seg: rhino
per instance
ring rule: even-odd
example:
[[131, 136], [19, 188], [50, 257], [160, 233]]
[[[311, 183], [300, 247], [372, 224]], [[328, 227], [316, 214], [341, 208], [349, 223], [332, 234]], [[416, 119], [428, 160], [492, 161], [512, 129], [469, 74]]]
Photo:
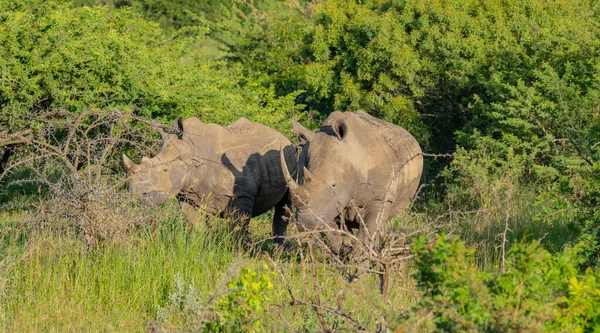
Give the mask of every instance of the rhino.
[[346, 253], [359, 256], [362, 251], [357, 244], [374, 245], [385, 230], [386, 222], [397, 216], [407, 207], [418, 188], [423, 167], [423, 155], [420, 146], [411, 134], [402, 128], [371, 116], [361, 111], [355, 112], [332, 112], [316, 132], [312, 132], [292, 119], [292, 128], [305, 142], [299, 157], [297, 175], [297, 181], [287, 167], [285, 150], [281, 150], [281, 164], [296, 210], [296, 224], [301, 231], [318, 231], [323, 234], [330, 249], [337, 254]]
[[[204, 206], [209, 216], [232, 213], [237, 223], [246, 232], [250, 218], [260, 215], [275, 207], [273, 222], [273, 232], [276, 243], [282, 243], [285, 235], [289, 218], [285, 205], [291, 206], [289, 191], [281, 167], [296, 169], [296, 151], [289, 140], [275, 130], [261, 124], [242, 118], [225, 127], [215, 124], [204, 124], [197, 118], [193, 117], [185, 120], [177, 119], [175, 123], [175, 131], [167, 130], [154, 122], [162, 137], [162, 144], [159, 153], [152, 158], [142, 157], [140, 164], [135, 164], [123, 153], [123, 162], [128, 175], [130, 192], [138, 193], [152, 204], [159, 204], [175, 197], [196, 207]], [[282, 146], [285, 162], [280, 164], [280, 150]]]

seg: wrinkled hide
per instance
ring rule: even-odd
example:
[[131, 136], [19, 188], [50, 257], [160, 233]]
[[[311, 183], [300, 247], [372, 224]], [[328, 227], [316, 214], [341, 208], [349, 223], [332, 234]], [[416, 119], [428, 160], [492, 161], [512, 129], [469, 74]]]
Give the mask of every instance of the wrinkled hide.
[[353, 237], [342, 236], [335, 230], [344, 229], [354, 233], [357, 239], [366, 244], [375, 244], [385, 230], [386, 222], [399, 214], [408, 206], [418, 187], [423, 167], [422, 151], [412, 135], [400, 127], [380, 120], [362, 112], [333, 112], [315, 134], [293, 121], [293, 128], [306, 142], [301, 153], [298, 165], [298, 181], [282, 165], [292, 196], [292, 200], [297, 209], [297, 221], [299, 228], [309, 231], [314, 230], [324, 234], [332, 250], [338, 253], [346, 247], [357, 249]]
[[271, 128], [242, 118], [226, 127], [213, 124], [204, 124], [196, 118], [190, 118], [183, 121], [176, 121], [176, 131], [170, 132], [160, 129], [163, 140], [160, 152], [152, 158], [143, 157], [140, 164], [135, 164], [124, 154], [123, 159], [130, 181], [130, 191], [139, 193], [152, 204], [159, 204], [173, 197], [177, 197], [196, 206], [205, 205], [209, 214], [234, 213], [244, 230], [247, 226], [249, 218], [263, 214], [275, 206], [275, 215], [273, 223], [273, 231], [279, 242], [285, 234], [287, 223], [284, 206], [290, 201], [280, 162], [280, 149], [284, 146], [284, 151], [286, 167], [296, 169], [295, 151], [289, 140]]

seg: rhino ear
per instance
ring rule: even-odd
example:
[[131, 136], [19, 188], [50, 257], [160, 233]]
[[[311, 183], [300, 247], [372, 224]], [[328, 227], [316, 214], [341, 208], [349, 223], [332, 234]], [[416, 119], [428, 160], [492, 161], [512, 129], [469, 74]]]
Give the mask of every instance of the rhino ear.
[[346, 122], [343, 119], [338, 121], [332, 126], [332, 128], [336, 134], [337, 138], [341, 140], [347, 135], [348, 129]]
[[311, 131], [302, 125], [293, 118], [292, 119], [292, 128], [294, 132], [298, 135], [304, 140], [309, 141], [315, 133]]
[[174, 126], [176, 130], [176, 134], [179, 139], [182, 139], [183, 135], [184, 129], [183, 123], [181, 118], [177, 118], [174, 122]]

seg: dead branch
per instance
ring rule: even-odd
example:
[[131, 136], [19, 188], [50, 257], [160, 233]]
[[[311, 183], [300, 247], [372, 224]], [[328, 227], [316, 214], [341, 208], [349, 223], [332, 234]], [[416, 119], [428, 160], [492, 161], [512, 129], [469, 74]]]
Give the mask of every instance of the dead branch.
[[433, 157], [436, 159], [439, 157], [452, 158], [454, 157], [454, 153], [445, 153], [439, 154], [427, 153], [423, 153], [421, 154], [425, 157]]

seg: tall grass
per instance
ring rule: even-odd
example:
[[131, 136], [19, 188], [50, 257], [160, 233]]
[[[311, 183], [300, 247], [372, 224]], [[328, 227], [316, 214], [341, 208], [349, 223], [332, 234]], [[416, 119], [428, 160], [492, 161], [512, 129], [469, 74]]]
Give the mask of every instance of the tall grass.
[[145, 230], [127, 241], [108, 245], [90, 251], [75, 235], [63, 235], [50, 231], [35, 236], [23, 245], [19, 255], [0, 275], [6, 289], [2, 294], [3, 320], [2, 327], [8, 331], [79, 331], [93, 329], [112, 331], [139, 331], [145, 328], [146, 321], [153, 317], [156, 310], [164, 301], [176, 275], [180, 276], [196, 285], [209, 288], [228, 266], [239, 257], [227, 240], [227, 235], [220, 231], [211, 233], [210, 238], [204, 233], [198, 233], [182, 224], [174, 222], [161, 227], [157, 231]]
[[[265, 264], [277, 272], [269, 297], [268, 312], [261, 321], [263, 331], [322, 331], [322, 319], [331, 328], [348, 328], [348, 314], [366, 330], [375, 331], [383, 315], [391, 321], [419, 299], [411, 273], [411, 262], [393, 270], [385, 302], [379, 292], [379, 279], [370, 273], [351, 283], [327, 255], [317, 252], [315, 257], [307, 257], [305, 248], [300, 247], [284, 252], [265, 243], [250, 250], [241, 249], [229, 228], [230, 221], [223, 219], [187, 219], [176, 203], [150, 209], [135, 206], [135, 199], [116, 192], [98, 191], [92, 198], [75, 186], [66, 196], [40, 201], [40, 210], [32, 213], [18, 212], [0, 214], [0, 330], [10, 332], [32, 332], [43, 331], [72, 332], [89, 331], [136, 332], [158, 327], [165, 331], [196, 331], [202, 329], [202, 318], [196, 309], [204, 306], [225, 292], [223, 288], [245, 267], [260, 271]], [[388, 223], [394, 231], [405, 234], [421, 230], [451, 232], [475, 248], [480, 266], [499, 267], [503, 254], [502, 249], [525, 237], [532, 239], [543, 238], [547, 248], [556, 252], [578, 234], [572, 227], [577, 210], [559, 197], [500, 181], [497, 186], [489, 186], [479, 193], [477, 208], [461, 210], [457, 200], [437, 201], [425, 197], [426, 205], [417, 203], [417, 213], [410, 212]], [[250, 237], [257, 244], [271, 235], [271, 213], [251, 220]], [[318, 296], [331, 311], [325, 311], [320, 319], [314, 306]], [[80, 200], [84, 209], [74, 212], [69, 206], [75, 200]], [[290, 224], [289, 234], [295, 237], [295, 228]]]
[[502, 261], [503, 249], [508, 250], [512, 244], [524, 240], [539, 240], [542, 246], [552, 253], [560, 252], [563, 247], [573, 243], [580, 234], [580, 207], [567, 197], [551, 189], [532, 186], [524, 186], [518, 183], [512, 183], [506, 180], [501, 180], [490, 184], [479, 195], [478, 207], [474, 209], [464, 209], [464, 204], [452, 198], [447, 199], [451, 210], [446, 212], [442, 221], [447, 224], [443, 229], [455, 234], [470, 247], [476, 250], [478, 261], [482, 267], [497, 267]]
[[[277, 250], [247, 252], [239, 249], [228, 228], [226, 221], [215, 219], [208, 229], [189, 224], [179, 212], [171, 212], [162, 224], [140, 229], [119, 241], [92, 248], [79, 235], [50, 228], [33, 232], [28, 231], [26, 216], [3, 215], [0, 220], [2, 259], [0, 275], [0, 330], [10, 332], [54, 331], [67, 332], [94, 331], [125, 332], [139, 332], [147, 330], [148, 325], [156, 325], [168, 331], [192, 327], [199, 328], [197, 321], [185, 322], [176, 312], [161, 313], [181, 281], [192, 286], [204, 301], [218, 293], [218, 288], [235, 276], [236, 271], [244, 267], [258, 268], [267, 263], [279, 272], [275, 279], [270, 314], [263, 320], [265, 330], [289, 330], [320, 331], [314, 310], [306, 306], [285, 306], [290, 300], [290, 290], [299, 297], [311, 298], [304, 293], [307, 281], [303, 277], [303, 267], [295, 251], [283, 253]], [[349, 284], [338, 270], [327, 264], [327, 259], [315, 263], [314, 282], [323, 298], [335, 297], [346, 289], [339, 311], [348, 311], [364, 322], [376, 324], [373, 311], [381, 309], [400, 311], [415, 301], [411, 283], [395, 277], [389, 293], [390, 304], [383, 304], [378, 296], [378, 280], [371, 277]], [[256, 240], [266, 237], [271, 224], [267, 217], [252, 220], [251, 227], [252, 237]], [[327, 313], [326, 318], [333, 327], [340, 324], [342, 319]]]

